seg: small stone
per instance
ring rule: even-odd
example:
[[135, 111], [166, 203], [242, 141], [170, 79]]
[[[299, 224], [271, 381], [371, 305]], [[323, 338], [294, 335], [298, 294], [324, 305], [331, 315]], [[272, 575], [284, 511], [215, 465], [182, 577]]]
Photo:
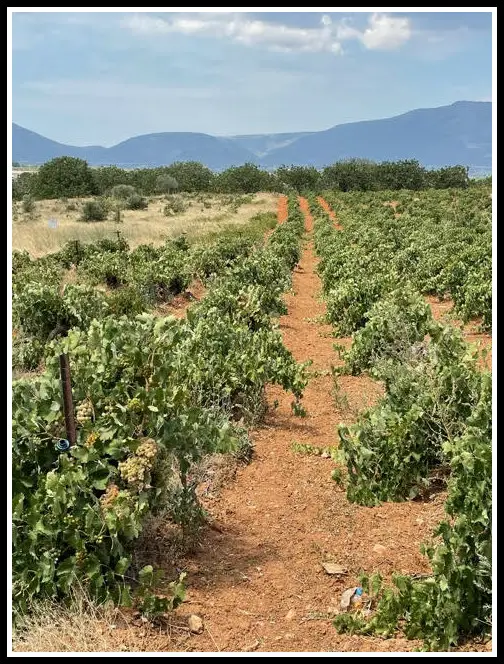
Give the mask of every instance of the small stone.
[[380, 544], [376, 544], [373, 548], [373, 551], [378, 554], [381, 555], [385, 555], [387, 551], [386, 547]]
[[197, 634], [203, 633], [203, 620], [197, 614], [191, 614], [188, 619], [188, 625], [190, 632]]
[[325, 562], [321, 564], [327, 574], [332, 575], [345, 575], [347, 572], [346, 568], [345, 568], [340, 565], [330, 562]]
[[320, 458], [326, 458], [324, 459], [330, 458], [330, 456], [329, 452], [325, 451], [323, 451], [320, 456], [322, 457]]
[[290, 609], [286, 615], [285, 618], [285, 620], [290, 621], [294, 619], [296, 614], [296, 613], [294, 609]]

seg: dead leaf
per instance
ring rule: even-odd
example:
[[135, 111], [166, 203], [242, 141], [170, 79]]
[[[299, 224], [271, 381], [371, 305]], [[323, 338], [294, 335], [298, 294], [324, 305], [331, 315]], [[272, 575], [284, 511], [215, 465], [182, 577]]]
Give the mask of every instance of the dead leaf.
[[359, 587], [353, 587], [348, 589], [343, 592], [341, 597], [340, 604], [341, 609], [347, 611], [350, 606], [352, 598]]

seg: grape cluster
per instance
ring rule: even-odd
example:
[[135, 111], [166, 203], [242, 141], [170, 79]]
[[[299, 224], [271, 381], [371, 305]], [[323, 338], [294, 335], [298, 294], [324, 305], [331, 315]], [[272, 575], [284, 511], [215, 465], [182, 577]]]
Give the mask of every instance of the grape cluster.
[[116, 499], [119, 494], [119, 488], [114, 484], [110, 484], [107, 488], [105, 492], [100, 499], [103, 509], [111, 508]]
[[136, 454], [139, 457], [143, 457], [146, 459], [153, 459], [156, 455], [158, 451], [157, 444], [153, 439], [149, 438], [143, 438], [141, 444], [137, 449]]
[[72, 515], [66, 515], [63, 520], [65, 525], [72, 528], [76, 528], [79, 523], [79, 519], [76, 517]]
[[90, 402], [86, 401], [82, 401], [77, 407], [76, 412], [76, 419], [79, 424], [83, 425], [88, 422], [92, 421], [93, 411]]
[[108, 415], [112, 414], [114, 410], [114, 406], [110, 404], [108, 404], [104, 406], [103, 413], [105, 416]]
[[125, 461], [119, 463], [119, 470], [122, 478], [127, 482], [131, 484], [142, 484], [149, 466], [148, 461], [145, 457], [132, 456]]
[[75, 559], [76, 557], [76, 563], [78, 566], [82, 566], [86, 558], [86, 552], [84, 551], [78, 551], [76, 554]]
[[139, 398], [132, 398], [127, 404], [127, 409], [130, 411], [137, 412], [141, 412], [142, 410], [142, 404]]
[[91, 432], [87, 437], [85, 442], [85, 446], [89, 448], [93, 447], [96, 441], [99, 437], [99, 435], [95, 432]]

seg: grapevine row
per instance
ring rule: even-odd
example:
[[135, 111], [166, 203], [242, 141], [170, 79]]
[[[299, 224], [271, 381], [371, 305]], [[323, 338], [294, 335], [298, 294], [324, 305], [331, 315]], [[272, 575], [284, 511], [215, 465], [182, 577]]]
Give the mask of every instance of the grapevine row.
[[[152, 583], [152, 569], [136, 570], [130, 554], [148, 516], [162, 509], [183, 527], [193, 524], [200, 514], [191, 469], [206, 453], [236, 451], [247, 446], [246, 426], [263, 412], [265, 384], [276, 383], [293, 394], [293, 407], [299, 404], [306, 381], [304, 367], [297, 364], [283, 343], [273, 318], [286, 310], [281, 295], [291, 284], [291, 271], [299, 259], [303, 222], [292, 201], [288, 220], [273, 231], [266, 246], [259, 246], [218, 272], [209, 281], [208, 296], [189, 310], [185, 320], [151, 315], [94, 317], [89, 324], [70, 329], [65, 337], [48, 343], [45, 371], [36, 377], [19, 379], [13, 383], [13, 593], [16, 610], [27, 611], [34, 598], [67, 595], [77, 582], [99, 601], [109, 597], [120, 603], [167, 610], [183, 597], [180, 583], [174, 581], [161, 596], [145, 593], [146, 584]], [[62, 451], [56, 443], [65, 433], [57, 357], [63, 352], [69, 355], [78, 427], [76, 444]]]
[[[470, 254], [483, 275], [488, 249], [484, 214], [468, 206], [476, 199], [466, 199], [465, 218], [454, 214], [440, 221], [469, 245], [469, 252], [460, 244], [445, 246], [448, 236], [441, 226], [436, 238], [431, 220], [421, 225], [421, 201], [415, 200], [394, 214], [388, 206], [380, 212], [361, 196], [351, 200], [340, 197], [331, 201], [343, 223], [343, 230], [335, 230], [332, 220], [322, 212], [316, 216], [315, 239], [329, 315], [338, 332], [353, 332], [351, 348], [343, 354], [345, 364], [342, 370], [356, 375], [364, 371], [383, 384], [386, 392], [377, 405], [359, 415], [356, 424], [339, 426], [341, 456], [347, 467], [346, 487], [349, 500], [371, 506], [383, 500], [403, 500], [421, 498], [438, 477], [448, 477], [447, 518], [435, 529], [442, 542], [424, 548], [432, 566], [432, 578], [417, 580], [400, 574], [393, 577], [393, 587], [384, 587], [380, 576], [363, 577], [363, 589], [378, 601], [371, 618], [359, 613], [339, 616], [334, 623], [340, 631], [391, 636], [400, 628], [410, 638], [423, 638], [426, 649], [449, 649], [464, 637], [486, 634], [491, 627], [491, 506], [492, 440], [491, 375], [481, 370], [457, 329], [437, 323], [422, 295], [426, 288], [423, 278], [430, 278], [430, 287], [442, 292], [443, 272], [435, 257], [452, 255], [452, 263], [445, 267], [453, 276], [453, 265]], [[453, 208], [461, 215], [464, 209], [452, 201]], [[345, 213], [357, 207], [359, 216]], [[485, 309], [484, 320], [491, 320]], [[471, 284], [463, 281], [467, 292]], [[434, 202], [442, 202], [437, 193]]]

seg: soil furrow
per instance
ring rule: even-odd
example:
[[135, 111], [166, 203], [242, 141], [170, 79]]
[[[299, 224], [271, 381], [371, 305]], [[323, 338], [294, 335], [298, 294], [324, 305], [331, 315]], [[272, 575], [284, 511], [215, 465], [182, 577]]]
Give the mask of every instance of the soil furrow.
[[[333, 346], [330, 327], [316, 322], [325, 309], [319, 298], [320, 281], [316, 273], [317, 262], [310, 239], [294, 272], [292, 292], [285, 297], [289, 312], [279, 320], [285, 344], [299, 361], [313, 360], [311, 368], [319, 373], [308, 384], [303, 400], [308, 416], [296, 418], [290, 407], [292, 398], [277, 387], [267, 388], [268, 412], [263, 426], [251, 433], [255, 446], [254, 461], [238, 470], [235, 479], [215, 497], [206, 497], [205, 507], [218, 527], [206, 533], [199, 552], [186, 559], [188, 601], [177, 611], [180, 618], [195, 612], [204, 619], [204, 633], [166, 642], [166, 637], [156, 637], [156, 650], [301, 652], [350, 651], [411, 651], [420, 644], [402, 639], [385, 640], [369, 637], [339, 635], [331, 624], [331, 612], [337, 610], [342, 590], [357, 583], [359, 571], [379, 571], [387, 578], [394, 571], [413, 573], [428, 572], [427, 560], [419, 553], [419, 544], [427, 538], [442, 515], [444, 496], [439, 495], [429, 502], [390, 503], [371, 509], [348, 503], [345, 492], [330, 478], [334, 465], [330, 458], [293, 452], [294, 442], [322, 447], [336, 444], [338, 422], [351, 417], [348, 405], [338, 411], [332, 396], [333, 384], [331, 365], [339, 362]], [[350, 405], [360, 409], [377, 389], [365, 377], [346, 377], [342, 387]], [[321, 563], [328, 561], [341, 564], [348, 572], [340, 577], [326, 575]], [[307, 216], [307, 231], [312, 229], [311, 218]]]

